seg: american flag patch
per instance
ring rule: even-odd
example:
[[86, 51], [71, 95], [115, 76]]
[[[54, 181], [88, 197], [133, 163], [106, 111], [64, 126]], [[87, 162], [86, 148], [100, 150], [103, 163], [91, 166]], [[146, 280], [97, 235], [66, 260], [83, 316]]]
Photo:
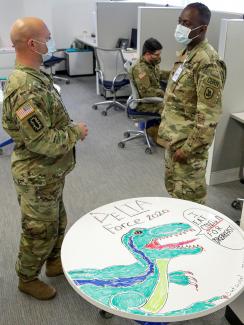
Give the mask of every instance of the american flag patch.
[[21, 120], [23, 119], [27, 116], [36, 111], [29, 105], [31, 104], [25, 104], [25, 105], [18, 109], [16, 112], [17, 117]]

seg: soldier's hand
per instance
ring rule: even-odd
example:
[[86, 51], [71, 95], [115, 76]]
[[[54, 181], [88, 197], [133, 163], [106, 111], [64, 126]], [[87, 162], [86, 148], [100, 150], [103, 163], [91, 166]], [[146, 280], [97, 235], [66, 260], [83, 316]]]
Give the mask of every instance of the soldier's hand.
[[81, 122], [77, 123], [77, 124], [81, 130], [82, 132], [81, 140], [83, 141], [88, 134], [88, 128], [86, 124], [82, 122]]
[[182, 149], [178, 149], [173, 156], [173, 160], [177, 162], [184, 163], [186, 163], [187, 159], [187, 156], [183, 153], [184, 152], [180, 150]]

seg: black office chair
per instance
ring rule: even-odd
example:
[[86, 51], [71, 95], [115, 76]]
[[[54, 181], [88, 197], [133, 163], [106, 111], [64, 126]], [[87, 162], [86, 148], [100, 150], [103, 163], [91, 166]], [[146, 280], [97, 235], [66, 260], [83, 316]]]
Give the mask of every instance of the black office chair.
[[53, 73], [53, 69], [54, 65], [59, 63], [63, 61], [66, 61], [66, 58], [57, 57], [53, 55], [51, 55], [53, 56], [49, 59], [43, 62], [44, 67], [46, 68], [50, 68], [50, 75], [52, 76], [53, 80], [58, 80], [65, 81], [66, 84], [69, 84], [70, 82], [70, 80], [68, 78], [57, 76], [54, 74]]

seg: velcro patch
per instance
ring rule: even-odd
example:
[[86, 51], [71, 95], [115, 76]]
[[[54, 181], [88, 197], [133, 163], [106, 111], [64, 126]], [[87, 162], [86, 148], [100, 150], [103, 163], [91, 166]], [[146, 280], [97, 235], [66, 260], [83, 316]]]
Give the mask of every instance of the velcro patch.
[[44, 127], [42, 123], [37, 116], [38, 115], [34, 115], [28, 119], [28, 122], [32, 128], [35, 132], [38, 132], [44, 128]]
[[147, 73], [143, 72], [138, 75], [139, 79], [143, 79], [146, 75], [146, 74]]
[[16, 114], [19, 119], [22, 120], [26, 117], [36, 111], [34, 109], [30, 104], [27, 103], [16, 111]]
[[214, 94], [214, 90], [212, 88], [208, 87], [206, 87], [204, 94], [205, 99], [211, 99], [212, 98]]
[[214, 87], [218, 89], [220, 88], [220, 82], [214, 78], [210, 77], [207, 79], [207, 84]]

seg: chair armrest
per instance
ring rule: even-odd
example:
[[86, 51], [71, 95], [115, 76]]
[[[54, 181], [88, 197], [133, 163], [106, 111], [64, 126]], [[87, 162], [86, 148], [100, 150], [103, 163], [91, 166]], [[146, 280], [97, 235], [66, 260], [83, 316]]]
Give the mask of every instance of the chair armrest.
[[103, 72], [100, 70], [96, 68], [95, 71], [97, 74], [98, 72], [98, 77], [101, 81], [102, 86], [103, 85], [104, 77], [103, 76]]
[[161, 103], [163, 102], [163, 98], [157, 97], [143, 97], [145, 98], [137, 99], [132, 98], [127, 101], [127, 105], [128, 107], [129, 105], [131, 109], [136, 109], [136, 107], [134, 108], [130, 106], [131, 105], [131, 104], [144, 103], [152, 104], [154, 103], [156, 104]]
[[159, 97], [143, 97], [145, 98], [141, 98], [140, 101], [142, 103], [161, 103], [163, 102], [163, 98]]
[[125, 72], [126, 73], [121, 73], [115, 76], [112, 82], [111, 92], [112, 91], [114, 91], [115, 81], [116, 83], [117, 79], [123, 79], [121, 80], [128, 78], [128, 74]]

